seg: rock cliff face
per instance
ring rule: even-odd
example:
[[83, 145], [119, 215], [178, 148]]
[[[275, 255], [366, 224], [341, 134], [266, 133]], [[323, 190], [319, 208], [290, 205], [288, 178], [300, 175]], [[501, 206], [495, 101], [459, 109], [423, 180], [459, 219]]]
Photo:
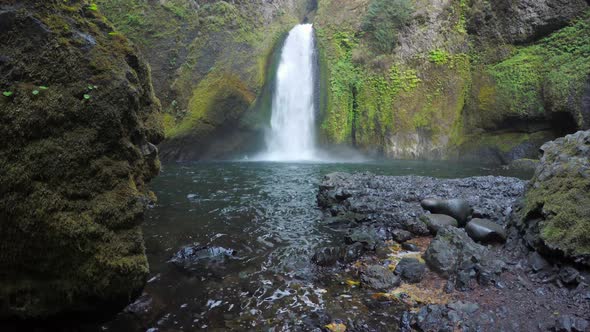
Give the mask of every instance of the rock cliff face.
[[118, 29], [140, 47], [153, 69], [156, 92], [162, 101], [165, 114], [167, 140], [161, 147], [162, 157], [171, 160], [192, 160], [227, 157], [237, 150], [245, 153], [262, 138], [263, 130], [269, 122], [270, 92], [274, 70], [272, 64], [285, 33], [302, 20], [313, 7], [312, 1], [302, 0], [210, 1], [196, 0], [140, 1], [136, 0], [98, 0], [96, 2]]
[[544, 154], [527, 191], [524, 206], [517, 217], [516, 225], [521, 230], [528, 245], [543, 253], [567, 259], [590, 266], [590, 131], [581, 131], [542, 145]]
[[159, 102], [153, 91], [149, 69], [127, 40], [110, 26], [91, 2], [73, 0], [27, 1], [3, 1], [0, 5], [0, 121], [0, 277], [0, 318], [45, 318], [68, 313], [91, 313], [117, 311], [142, 290], [148, 270], [140, 225], [146, 205], [153, 197], [145, 184], [159, 172], [158, 152], [155, 145], [163, 139]]
[[[326, 142], [347, 144], [393, 158], [455, 158], [483, 160], [504, 164], [519, 158], [538, 158], [537, 148], [547, 140], [588, 127], [589, 121], [585, 99], [590, 68], [588, 3], [582, 0], [512, 1], [474, 0], [470, 1], [428, 0], [404, 1], [357, 0], [351, 1], [326, 0], [320, 2], [315, 20], [322, 54], [324, 88], [322, 132]], [[408, 18], [398, 14], [375, 14], [376, 9], [382, 10], [389, 2], [399, 14], [399, 8], [408, 8], [412, 14]], [[399, 22], [391, 36], [384, 35], [383, 31], [391, 31], [391, 21]], [[384, 36], [389, 37], [388, 44], [384, 44]]]

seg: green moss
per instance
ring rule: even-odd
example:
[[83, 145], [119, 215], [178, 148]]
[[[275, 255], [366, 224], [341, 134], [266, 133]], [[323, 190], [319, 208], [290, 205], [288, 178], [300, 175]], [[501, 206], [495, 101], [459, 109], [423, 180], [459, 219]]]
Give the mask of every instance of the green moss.
[[570, 176], [558, 176], [542, 182], [526, 194], [526, 211], [537, 211], [541, 208], [544, 214], [549, 215], [548, 219], [540, 223], [541, 237], [549, 247], [561, 249], [567, 255], [590, 255], [590, 196], [586, 193], [590, 192], [590, 181], [586, 178], [575, 174], [579, 174], [577, 169], [566, 169], [571, 165], [565, 164], [566, 171]]
[[[540, 117], [547, 111], [556, 112], [568, 112], [576, 114], [580, 111], [581, 103], [573, 102], [581, 99], [582, 91], [587, 78], [590, 74], [590, 12], [584, 18], [580, 19], [570, 26], [562, 29], [534, 45], [518, 48], [511, 57], [497, 64], [490, 66], [488, 71], [497, 84], [494, 88], [497, 95], [497, 102], [495, 109], [489, 111], [498, 111], [521, 117]], [[490, 99], [485, 97], [491, 95], [491, 90], [487, 89], [479, 92], [483, 95], [482, 105], [484, 110], [489, 108]]]
[[255, 95], [244, 82], [234, 75], [223, 73], [213, 72], [200, 82], [193, 92], [193, 95], [189, 102], [188, 114], [184, 117], [178, 125], [169, 130], [167, 137], [173, 137], [186, 134], [201, 127], [213, 127], [220, 126], [227, 120], [239, 118], [240, 113], [246, 111], [254, 101]]
[[[14, 19], [7, 22], [11, 37], [0, 36], [0, 53], [5, 54], [9, 60], [3, 64], [9, 71], [0, 77], [0, 86], [14, 89], [15, 95], [8, 101], [0, 100], [0, 135], [5, 143], [0, 148], [0, 238], [0, 268], [3, 282], [0, 287], [0, 318], [40, 319], [58, 314], [79, 312], [87, 314], [121, 309], [143, 288], [148, 269], [140, 229], [144, 208], [142, 203], [150, 196], [146, 184], [160, 170], [156, 154], [143, 155], [147, 142], [158, 143], [163, 135], [159, 121], [160, 105], [153, 93], [149, 68], [138, 56], [136, 51], [123, 36], [111, 37], [112, 28], [98, 12], [84, 7], [88, 2], [70, 1], [66, 7], [55, 1], [23, 1]], [[89, 39], [81, 38], [65, 25], [73, 27]], [[93, 40], [92, 47], [88, 47], [90, 36]], [[85, 93], [93, 96], [84, 101]]]
[[429, 55], [429, 61], [436, 64], [441, 65], [447, 64], [449, 61], [449, 57], [450, 57], [449, 53], [445, 51], [440, 49], [436, 49], [436, 50], [431, 51]]

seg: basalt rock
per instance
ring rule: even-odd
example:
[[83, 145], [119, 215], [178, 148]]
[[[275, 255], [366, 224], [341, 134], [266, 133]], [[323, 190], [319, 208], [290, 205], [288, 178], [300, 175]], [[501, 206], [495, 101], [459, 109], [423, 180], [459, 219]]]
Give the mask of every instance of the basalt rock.
[[449, 226], [458, 227], [459, 225], [456, 219], [447, 215], [439, 214], [426, 214], [420, 218], [427, 226], [431, 233], [431, 234], [436, 235], [439, 229], [445, 226]]
[[361, 275], [361, 281], [363, 286], [368, 288], [380, 291], [389, 291], [395, 287], [399, 286], [401, 282], [399, 277], [395, 276], [394, 273], [387, 268], [382, 266], [376, 265], [371, 265], [364, 270]]
[[476, 218], [470, 221], [466, 226], [465, 229], [468, 235], [474, 240], [478, 242], [487, 243], [501, 243], [505, 242], [507, 237], [506, 230], [501, 226], [489, 220]]
[[394, 273], [402, 278], [402, 280], [406, 281], [410, 283], [417, 283], [421, 281], [426, 271], [426, 267], [425, 264], [414, 258], [402, 258], [396, 267]]
[[424, 255], [424, 259], [430, 268], [444, 276], [456, 281], [456, 286], [462, 289], [468, 287], [471, 280], [476, 280], [482, 284], [487, 284], [496, 279], [502, 271], [505, 264], [492, 255], [486, 247], [476, 243], [468, 236], [464, 230], [448, 226], [440, 230], [429, 246]]
[[92, 318], [120, 310], [140, 294], [148, 274], [148, 264], [144, 249], [141, 226], [146, 205], [155, 198], [146, 183], [160, 171], [156, 146], [163, 138], [159, 101], [154, 97], [149, 68], [129, 42], [112, 28], [98, 11], [86, 1], [8, 1], [0, 3], [0, 90], [7, 92], [0, 98], [0, 241], [0, 318], [40, 319], [69, 314]]

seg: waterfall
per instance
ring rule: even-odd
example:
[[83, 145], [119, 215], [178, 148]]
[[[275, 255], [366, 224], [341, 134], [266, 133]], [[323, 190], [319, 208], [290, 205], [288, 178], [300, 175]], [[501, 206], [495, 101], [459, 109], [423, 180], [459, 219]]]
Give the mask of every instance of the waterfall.
[[274, 161], [292, 161], [311, 160], [315, 159], [315, 127], [314, 76], [315, 69], [314, 62], [314, 32], [311, 24], [301, 24], [293, 28], [289, 33], [282, 50], [280, 61], [277, 71], [272, 106], [271, 127], [266, 139], [267, 151], [263, 154], [262, 159]]

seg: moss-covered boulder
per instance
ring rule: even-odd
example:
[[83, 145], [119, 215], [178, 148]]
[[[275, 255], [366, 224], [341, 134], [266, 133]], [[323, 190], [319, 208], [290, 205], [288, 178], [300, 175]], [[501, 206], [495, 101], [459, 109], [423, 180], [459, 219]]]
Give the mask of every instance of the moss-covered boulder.
[[543, 253], [566, 258], [590, 266], [590, 131], [581, 131], [547, 143], [541, 147], [544, 154], [527, 191], [523, 209], [516, 225], [523, 233], [525, 241], [532, 247]]
[[145, 184], [160, 171], [156, 145], [164, 137], [160, 119], [160, 106], [152, 88], [149, 68], [126, 39], [114, 30], [91, 2], [77, 0], [9, 1], [0, 4], [0, 179], [0, 318], [46, 318], [69, 313], [86, 314], [93, 317], [97, 314], [119, 310], [141, 291], [145, 283], [148, 267], [140, 226], [146, 205], [154, 197]]

